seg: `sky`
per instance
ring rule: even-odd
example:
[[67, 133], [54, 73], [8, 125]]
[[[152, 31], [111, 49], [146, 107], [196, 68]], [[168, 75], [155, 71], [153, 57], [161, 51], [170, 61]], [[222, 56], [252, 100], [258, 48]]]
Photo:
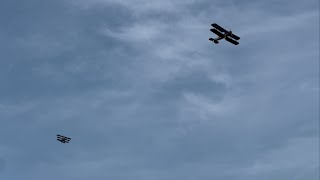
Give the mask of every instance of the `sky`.
[[[157, 180], [246, 180], [250, 179], [269, 180], [319, 180], [319, 0], [279, 0], [260, 1], [246, 0], [129, 0], [30, 0], [26, 1], [2, 0], [0, 9], [0, 179], [13, 180]], [[216, 23], [240, 36], [240, 44], [235, 46], [225, 41], [215, 44], [207, 40], [215, 35], [210, 32], [211, 23]], [[69, 144], [63, 144], [56, 140], [56, 133], [72, 138]]]

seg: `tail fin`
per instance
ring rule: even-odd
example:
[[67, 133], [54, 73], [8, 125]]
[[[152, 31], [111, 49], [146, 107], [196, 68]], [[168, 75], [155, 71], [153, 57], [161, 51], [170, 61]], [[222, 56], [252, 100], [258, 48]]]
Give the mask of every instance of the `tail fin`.
[[215, 42], [213, 43], [218, 44], [220, 42], [212, 38], [209, 38], [209, 40]]

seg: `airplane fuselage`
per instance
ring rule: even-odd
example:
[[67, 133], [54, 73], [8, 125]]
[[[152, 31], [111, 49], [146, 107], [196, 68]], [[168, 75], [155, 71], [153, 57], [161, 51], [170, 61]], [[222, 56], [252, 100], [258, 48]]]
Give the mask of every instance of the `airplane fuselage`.
[[218, 37], [212, 40], [216, 43], [218, 43], [219, 40], [224, 39], [228, 36], [230, 36], [232, 33], [231, 29], [230, 32], [229, 30], [226, 34], [225, 32], [223, 37], [218, 36]]

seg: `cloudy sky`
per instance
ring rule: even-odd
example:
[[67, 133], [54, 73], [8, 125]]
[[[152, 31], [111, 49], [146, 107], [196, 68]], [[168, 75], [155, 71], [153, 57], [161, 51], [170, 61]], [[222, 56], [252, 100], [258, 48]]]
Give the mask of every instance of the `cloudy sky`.
[[[53, 1], [35, 0], [22, 1], [14, 0], [1, 0], [0, 8], [0, 179], [7, 180], [206, 180], [247, 180], [251, 179], [268, 180], [319, 180], [319, 2], [315, 0], [273, 0], [263, 1], [243, 0], [127, 0], [57, 0]], [[241, 36], [240, 45], [235, 46], [222, 40], [217, 46], [207, 39], [215, 36], [209, 31], [210, 24], [215, 22]], [[62, 144], [56, 140], [56, 133], [72, 137], [71, 144]]]

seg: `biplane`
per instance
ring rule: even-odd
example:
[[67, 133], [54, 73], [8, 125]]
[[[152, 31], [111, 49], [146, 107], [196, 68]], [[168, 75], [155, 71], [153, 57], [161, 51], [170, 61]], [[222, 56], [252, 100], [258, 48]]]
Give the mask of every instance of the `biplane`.
[[209, 30], [214, 33], [218, 36], [218, 37], [214, 39], [215, 38], [209, 38], [210, 41], [212, 41], [217, 44], [219, 43], [219, 40], [224, 39], [229, 42], [235, 45], [237, 45], [240, 43], [236, 40], [238, 40], [241, 38], [234, 34], [233, 34], [231, 30], [229, 31], [226, 30], [217, 24], [215, 23], [210, 25], [215, 28]]
[[59, 135], [57, 135], [57, 140], [61, 142], [62, 143], [70, 143], [68, 142], [72, 139], [70, 138], [65, 136]]

